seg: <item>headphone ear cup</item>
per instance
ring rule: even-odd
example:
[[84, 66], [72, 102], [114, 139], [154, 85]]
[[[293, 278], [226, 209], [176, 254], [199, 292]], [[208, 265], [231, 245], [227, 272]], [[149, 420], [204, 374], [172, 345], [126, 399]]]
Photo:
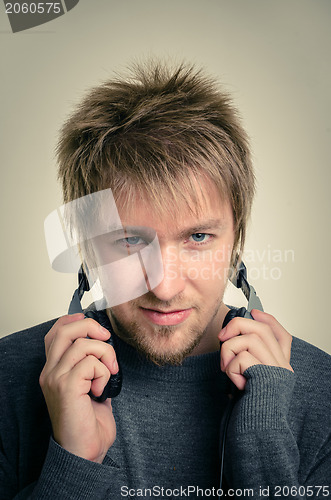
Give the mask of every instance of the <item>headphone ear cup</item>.
[[233, 318], [238, 317], [244, 317], [247, 311], [245, 307], [242, 307], [238, 309], [230, 309], [230, 310], [225, 317], [223, 323], [222, 328], [224, 328]]
[[[92, 399], [99, 402], [103, 402], [108, 398], [114, 398], [120, 393], [122, 385], [122, 372], [120, 363], [117, 357], [119, 368], [118, 374], [112, 375], [108, 382], [101, 396], [97, 397], [90, 392], [89, 394]], [[109, 319], [107, 315], [104, 311], [100, 311], [98, 315], [96, 311], [91, 310], [85, 312], [85, 317], [92, 318], [109, 331], [110, 331], [111, 335], [109, 339], [105, 342], [112, 346], [117, 354], [118, 352], [116, 348], [115, 334], [114, 333]]]
[[228, 313], [226, 315], [223, 322], [222, 327], [223, 329], [235, 316], [236, 318], [236, 314], [237, 310], [235, 309], [230, 309]]

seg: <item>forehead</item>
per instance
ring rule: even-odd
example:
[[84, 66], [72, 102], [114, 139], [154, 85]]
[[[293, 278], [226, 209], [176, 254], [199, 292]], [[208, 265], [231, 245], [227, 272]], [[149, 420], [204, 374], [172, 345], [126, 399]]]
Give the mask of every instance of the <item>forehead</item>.
[[196, 229], [196, 231], [220, 226], [224, 227], [233, 226], [233, 221], [232, 210], [229, 201], [221, 196], [219, 191], [213, 183], [207, 180], [201, 181], [193, 193], [182, 193], [183, 196], [176, 198], [161, 190], [159, 194], [159, 199], [157, 203], [147, 193], [138, 193], [128, 202], [123, 195], [116, 200], [116, 204], [121, 221], [124, 226], [147, 226], [152, 228], [158, 233], [159, 237], [169, 235], [181, 233], [187, 229]]

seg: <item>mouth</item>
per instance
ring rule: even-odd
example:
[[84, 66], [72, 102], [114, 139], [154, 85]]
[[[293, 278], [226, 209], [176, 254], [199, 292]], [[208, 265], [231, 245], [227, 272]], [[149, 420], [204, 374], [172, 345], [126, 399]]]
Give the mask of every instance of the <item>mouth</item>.
[[152, 309], [140, 307], [140, 309], [145, 317], [151, 322], [157, 325], [161, 325], [172, 326], [177, 325], [185, 321], [189, 317], [193, 310], [192, 308], [171, 310], [167, 311], [163, 311], [158, 309]]

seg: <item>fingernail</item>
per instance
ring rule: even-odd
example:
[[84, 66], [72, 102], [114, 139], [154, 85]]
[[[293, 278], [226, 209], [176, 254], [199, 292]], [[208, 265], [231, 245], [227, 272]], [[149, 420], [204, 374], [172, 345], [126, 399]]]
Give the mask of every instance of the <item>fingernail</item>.
[[118, 372], [119, 368], [116, 358], [113, 363], [113, 368], [114, 372]]
[[225, 327], [220, 331], [219, 335], [219, 339], [220, 338], [224, 335], [226, 331], [226, 327]]
[[108, 337], [109, 335], [109, 331], [105, 328], [100, 325], [99, 325], [101, 333], [106, 336]]

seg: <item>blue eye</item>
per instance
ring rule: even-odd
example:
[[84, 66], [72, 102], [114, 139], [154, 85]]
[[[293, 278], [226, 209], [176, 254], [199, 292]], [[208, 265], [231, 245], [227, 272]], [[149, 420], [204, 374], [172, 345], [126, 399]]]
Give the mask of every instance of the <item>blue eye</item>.
[[148, 244], [147, 243], [142, 237], [138, 236], [132, 236], [128, 237], [122, 238], [115, 240], [112, 244], [113, 246], [118, 248], [137, 249], [137, 250], [142, 248], [146, 246]]
[[199, 243], [205, 242], [209, 235], [205, 233], [194, 233], [196, 234], [192, 234], [191, 237], [192, 238], [194, 242]]
[[138, 236], [131, 236], [133, 237], [128, 237], [123, 239], [126, 244], [132, 246], [139, 244], [137, 243], [141, 244], [143, 240]]

